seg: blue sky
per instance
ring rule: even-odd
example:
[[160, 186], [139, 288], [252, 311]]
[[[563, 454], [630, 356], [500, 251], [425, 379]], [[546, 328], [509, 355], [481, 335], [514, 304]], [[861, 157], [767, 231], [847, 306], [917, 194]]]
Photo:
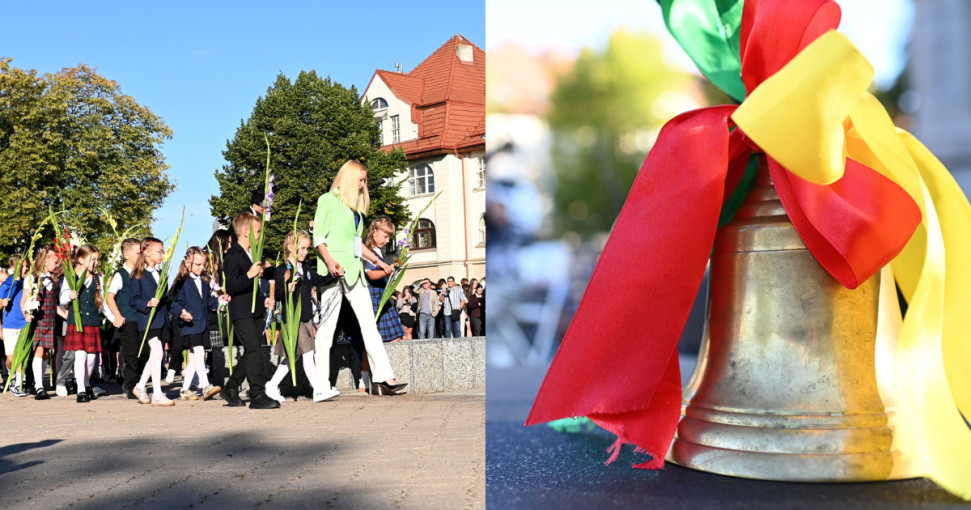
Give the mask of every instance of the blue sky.
[[376, 69], [393, 70], [399, 61], [408, 72], [456, 33], [485, 49], [485, 1], [379, 1], [366, 3], [323, 1], [256, 2], [241, 1], [177, 1], [157, 2], [87, 1], [5, 2], [0, 36], [0, 56], [14, 58], [13, 66], [50, 73], [82, 63], [97, 68], [100, 74], [119, 83], [123, 91], [162, 117], [175, 134], [162, 148], [177, 188], [155, 214], [154, 234], [168, 239], [177, 227], [182, 206], [186, 206], [186, 222], [179, 245], [205, 243], [213, 230], [207, 199], [219, 190], [213, 173], [224, 164], [222, 152], [242, 120], [248, 118], [258, 97], [264, 94], [280, 72], [294, 79], [301, 70], [311, 70], [362, 93]]

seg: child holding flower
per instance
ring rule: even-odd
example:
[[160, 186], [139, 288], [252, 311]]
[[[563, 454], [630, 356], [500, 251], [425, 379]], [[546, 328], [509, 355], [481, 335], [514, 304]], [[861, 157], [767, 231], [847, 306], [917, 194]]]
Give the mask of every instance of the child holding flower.
[[205, 368], [205, 346], [210, 344], [208, 327], [209, 311], [216, 311], [220, 301], [229, 301], [228, 295], [222, 294], [218, 299], [212, 294], [208, 276], [204, 272], [208, 262], [206, 254], [199, 247], [190, 247], [187, 252], [172, 288], [179, 287], [170, 308], [173, 316], [179, 323], [181, 334], [182, 344], [178, 346], [179, 350], [190, 350], [187, 366], [183, 373], [183, 385], [179, 397], [184, 400], [195, 400], [199, 398], [190, 388], [194, 375], [198, 377], [199, 385], [203, 388], [202, 399], [209, 400], [221, 391], [220, 386], [210, 384]]
[[[10, 257], [9, 262], [14, 271], [0, 285], [0, 309], [2, 309], [2, 336], [6, 358], [6, 367], [9, 371], [12, 365], [16, 345], [22, 329], [27, 326], [22, 308], [22, 300], [24, 285], [24, 277], [27, 273], [27, 267], [21, 268], [21, 275], [16, 275], [20, 262], [21, 255], [16, 254]], [[15, 375], [11, 374], [9, 376], [14, 378], [10, 385], [10, 392], [19, 398], [28, 395], [21, 389], [21, 372], [19, 367]]]
[[61, 276], [61, 260], [53, 248], [46, 247], [38, 250], [31, 276], [31, 284], [36, 286], [36, 308], [27, 303], [27, 298], [25, 294], [23, 304], [24, 308], [30, 315], [30, 319], [34, 324], [34, 346], [35, 352], [32, 366], [35, 382], [35, 399], [41, 400], [49, 398], [44, 386], [44, 371], [43, 362], [52, 360], [55, 343], [55, 327], [57, 323], [57, 307], [59, 290], [56, 285]]
[[[141, 404], [150, 404], [154, 406], [173, 406], [174, 402], [166, 397], [161, 388], [162, 379], [161, 372], [161, 365], [164, 355], [162, 342], [163, 334], [168, 325], [168, 299], [163, 295], [161, 299], [155, 297], [162, 276], [159, 267], [164, 258], [164, 246], [161, 240], [153, 237], [147, 237], [142, 240], [140, 253], [135, 263], [135, 267], [131, 276], [129, 302], [138, 312], [138, 328], [140, 337], [146, 338], [150, 351], [149, 358], [138, 382], [133, 389], [133, 393]], [[149, 398], [145, 388], [150, 377], [153, 385], [153, 397]], [[155, 311], [150, 324], [149, 319], [154, 307]]]
[[[60, 301], [62, 306], [73, 305], [76, 300], [83, 330], [79, 332], [73, 324], [68, 327], [64, 345], [65, 351], [75, 351], [74, 370], [78, 387], [77, 396], [77, 403], [85, 403], [97, 398], [94, 388], [90, 387], [90, 377], [95, 367], [101, 349], [100, 326], [102, 319], [100, 315], [103, 304], [100, 277], [95, 273], [100, 253], [94, 245], [84, 244], [77, 249], [72, 260], [75, 274], [86, 274], [78, 292], [72, 289], [65, 278], [60, 291]], [[99, 395], [105, 392], [99, 388]]]
[[136, 262], [140, 253], [140, 240], [129, 238], [122, 242], [121, 250], [124, 261], [124, 265], [116, 271], [107, 289], [106, 302], [114, 317], [113, 324], [119, 330], [121, 351], [124, 361], [124, 369], [122, 385], [125, 395], [132, 399], [136, 399], [133, 390], [148, 360], [148, 352], [146, 351], [139, 355], [139, 342], [141, 338], [138, 334], [138, 312], [130, 303], [131, 276], [136, 266]]
[[[281, 312], [285, 325], [289, 316], [287, 295], [292, 292], [292, 306], [300, 308], [296, 315], [300, 323], [298, 336], [294, 355], [302, 359], [305, 372], [315, 394], [322, 394], [329, 386], [329, 381], [319, 381], [314, 356], [314, 339], [315, 329], [312, 321], [313, 317], [311, 290], [331, 285], [337, 280], [333, 275], [322, 276], [313, 271], [306, 260], [311, 240], [308, 233], [301, 231], [296, 236], [294, 231], [289, 231], [284, 243], [284, 256], [287, 261], [275, 270], [275, 299], [283, 304]], [[277, 370], [265, 387], [266, 396], [280, 402], [284, 401], [279, 389], [279, 385], [290, 370], [284, 341], [276, 341], [274, 354], [281, 357]]]

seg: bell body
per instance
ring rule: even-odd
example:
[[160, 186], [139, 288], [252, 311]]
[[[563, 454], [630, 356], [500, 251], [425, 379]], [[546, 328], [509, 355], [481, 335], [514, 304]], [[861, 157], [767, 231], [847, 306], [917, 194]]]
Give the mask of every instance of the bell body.
[[801, 240], [782, 207], [766, 170], [761, 170], [755, 186], [733, 221], [719, 230], [711, 260], [708, 320], [697, 367], [684, 393], [683, 415], [668, 457], [669, 461], [699, 470], [740, 477], [784, 481], [866, 481], [913, 477], [916, 473], [893, 448], [893, 351], [900, 314], [891, 280], [885, 283], [882, 300], [880, 273], [852, 291], [842, 286], [820, 266]]

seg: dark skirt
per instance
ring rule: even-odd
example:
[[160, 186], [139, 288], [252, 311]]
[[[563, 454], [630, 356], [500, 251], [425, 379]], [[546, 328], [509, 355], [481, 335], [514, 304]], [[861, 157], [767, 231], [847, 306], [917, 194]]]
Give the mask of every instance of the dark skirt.
[[200, 346], [207, 349], [211, 344], [211, 339], [208, 330], [198, 333], [183, 335], [178, 337], [181, 341], [177, 349], [172, 350], [190, 350], [196, 346]]
[[[405, 333], [398, 315], [390, 303], [385, 303], [385, 307], [377, 321], [377, 328], [384, 342], [389, 342], [404, 337]], [[378, 316], [378, 308], [385, 289], [382, 287], [377, 287], [369, 284], [368, 288], [370, 293], [372, 304], [372, 308], [376, 316]]]
[[401, 323], [404, 327], [410, 328], [414, 328], [416, 324], [416, 319], [413, 315], [406, 313], [401, 313], [397, 315], [399, 315], [399, 319]]
[[102, 352], [101, 343], [100, 328], [97, 326], [89, 326], [85, 325], [82, 332], [78, 332], [73, 322], [68, 325], [64, 346], [64, 350], [69, 351], [75, 351], [82, 350], [88, 353]]

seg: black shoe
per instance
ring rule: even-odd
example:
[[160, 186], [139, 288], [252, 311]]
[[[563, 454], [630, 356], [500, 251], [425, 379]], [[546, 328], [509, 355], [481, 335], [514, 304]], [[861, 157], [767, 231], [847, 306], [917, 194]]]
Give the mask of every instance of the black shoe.
[[67, 380], [65, 385], [67, 389], [68, 393], [68, 395], [75, 394], [77, 393], [77, 389], [78, 389], [76, 381], [77, 380], [72, 378], [72, 379]]
[[94, 393], [92, 388], [87, 388], [85, 392], [88, 398], [88, 399], [92, 401], [97, 399], [99, 397], [94, 394]]
[[399, 389], [404, 387], [404, 385], [390, 385], [385, 382], [373, 382], [371, 389], [371, 395], [388, 395], [388, 396], [401, 394], [394, 388], [399, 387]]
[[46, 400], [50, 398], [50, 397], [46, 391], [46, 390], [42, 389], [38, 389], [34, 394], [35, 401], [36, 400]]
[[76, 401], [79, 403], [85, 403], [90, 402], [90, 399], [87, 393], [88, 392], [79, 392], [81, 393], [77, 393]]
[[403, 389], [409, 384], [407, 383], [398, 383], [400, 384], [388, 385], [392, 390], [392, 391], [399, 392]]
[[125, 394], [126, 395], [128, 399], [133, 399], [137, 400], [138, 398], [134, 393], [130, 391], [126, 391]]
[[221, 390], [220, 396], [227, 404], [225, 405], [232, 407], [245, 406], [245, 403], [239, 398], [238, 389], [228, 387]]
[[279, 402], [266, 396], [265, 394], [261, 394], [251, 399], [250, 405], [250, 409], [274, 409], [282, 407]]

